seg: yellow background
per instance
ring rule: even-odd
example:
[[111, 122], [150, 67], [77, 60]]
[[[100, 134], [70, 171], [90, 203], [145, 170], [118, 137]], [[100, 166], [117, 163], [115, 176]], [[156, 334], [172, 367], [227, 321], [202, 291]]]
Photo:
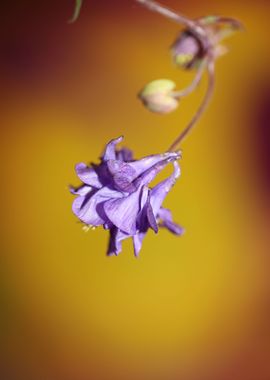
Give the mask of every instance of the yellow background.
[[133, 1], [85, 1], [79, 20], [71, 25], [66, 22], [72, 12], [73, 1], [56, 2], [12, 1], [3, 7], [1, 78], [1, 200], [1, 269], [0, 298], [1, 380], [173, 379], [178, 380], [270, 380], [269, 297], [269, 208], [269, 158], [270, 136], [267, 130], [267, 97], [269, 93], [269, 1], [166, 1], [168, 5], [193, 18], [214, 13], [240, 18], [247, 29], [226, 42], [231, 52], [218, 61], [216, 70], [217, 82], [213, 101], [192, 135], [183, 145], [182, 176], [166, 200], [166, 206], [172, 209], [174, 219], [186, 228], [185, 236], [178, 238], [162, 229], [157, 236], [151, 232], [146, 236], [139, 260], [133, 257], [131, 242], [125, 242], [120, 257], [105, 257], [108, 234], [102, 229], [85, 233], [71, 211], [72, 197], [68, 191], [68, 184], [79, 184], [73, 168], [76, 162], [97, 161], [107, 141], [124, 133], [124, 143], [139, 157], [164, 151], [190, 119], [205, 91], [205, 80], [196, 93], [181, 102], [181, 107], [170, 115], [160, 116], [149, 113], [136, 98], [138, 91], [150, 80], [166, 77], [175, 80], [180, 88], [188, 84], [193, 75], [176, 69], [170, 60], [169, 47], [179, 32], [177, 25], [140, 7]]

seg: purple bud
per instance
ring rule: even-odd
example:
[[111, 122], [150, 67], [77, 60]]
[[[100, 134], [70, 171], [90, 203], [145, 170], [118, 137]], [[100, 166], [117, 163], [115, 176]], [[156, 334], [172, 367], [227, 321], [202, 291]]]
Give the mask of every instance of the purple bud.
[[176, 40], [172, 46], [172, 52], [174, 60], [177, 66], [187, 69], [193, 68], [205, 55], [205, 49], [202, 45], [202, 42], [194, 35], [189, 31], [184, 31]]

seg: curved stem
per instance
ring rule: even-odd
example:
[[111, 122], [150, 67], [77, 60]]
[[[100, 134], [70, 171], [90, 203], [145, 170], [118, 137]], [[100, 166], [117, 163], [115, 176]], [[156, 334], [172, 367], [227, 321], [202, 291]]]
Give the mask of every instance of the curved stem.
[[190, 19], [185, 16], [181, 15], [183, 14], [176, 13], [170, 9], [165, 7], [162, 5], [154, 1], [150, 0], [136, 0], [136, 1], [150, 10], [158, 13], [178, 23], [182, 24], [193, 31], [198, 37], [203, 38], [207, 35], [206, 34], [203, 27], [200, 26], [197, 22]]
[[215, 42], [216, 44], [222, 40], [228, 37], [237, 31], [243, 31], [244, 27], [242, 23], [238, 20], [233, 18], [220, 16], [208, 16], [201, 18], [195, 20], [203, 27], [211, 26], [215, 26], [220, 28], [220, 30], [215, 32]]
[[223, 29], [217, 32], [215, 37], [216, 39], [216, 44], [217, 44], [227, 38], [234, 34], [237, 30], [238, 29], [234, 29], [224, 28]]
[[229, 26], [236, 29], [242, 29], [244, 28], [242, 23], [238, 20], [234, 18], [221, 16], [215, 15], [209, 15], [211, 16], [207, 16], [196, 19], [197, 22], [202, 25], [205, 26], [216, 24], [223, 24], [227, 26]]
[[76, 0], [75, 5], [75, 7], [72, 18], [69, 21], [69, 23], [73, 23], [78, 19], [81, 9], [83, 0]]
[[174, 151], [178, 149], [179, 145], [184, 139], [190, 133], [194, 126], [202, 115], [203, 113], [206, 109], [212, 96], [214, 87], [215, 80], [214, 73], [214, 63], [212, 60], [208, 65], [208, 87], [204, 98], [199, 108], [188, 125], [184, 130], [176, 139], [171, 146], [170, 146], [168, 151]]
[[218, 16], [216, 22], [219, 24], [223, 24], [227, 26], [231, 27], [235, 29], [238, 29], [243, 30], [244, 28], [243, 24], [238, 20], [233, 18], [227, 17]]
[[197, 87], [201, 80], [205, 69], [207, 64], [207, 60], [204, 60], [199, 67], [195, 76], [193, 80], [190, 85], [186, 88], [182, 90], [173, 92], [172, 93], [171, 95], [176, 98], [181, 98], [186, 96], [193, 92]]

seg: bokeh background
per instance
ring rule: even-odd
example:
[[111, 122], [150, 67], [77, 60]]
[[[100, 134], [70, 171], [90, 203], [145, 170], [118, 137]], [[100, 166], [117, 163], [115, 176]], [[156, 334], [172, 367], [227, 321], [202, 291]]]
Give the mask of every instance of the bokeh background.
[[175, 80], [181, 89], [192, 79], [192, 74], [177, 70], [172, 63], [168, 48], [179, 32], [177, 25], [140, 7], [133, 1], [85, 0], [79, 20], [74, 24], [68, 24], [74, 5], [72, 0], [47, 1], [13, 0], [1, 5], [1, 127], [1, 194], [0, 362], [1, 380], [171, 379], [176, 380], [270, 380], [270, 282], [269, 278], [270, 212], [270, 159], [269, 100], [270, 88], [269, 1], [225, 0], [167, 0], [166, 4], [192, 17], [216, 13], [239, 18], [247, 28], [226, 42], [231, 52], [218, 61], [215, 95], [210, 107], [195, 131], [183, 145], [182, 176], [166, 200], [166, 206], [173, 210], [174, 218], [187, 229], [180, 239], [163, 230], [157, 235], [147, 234], [139, 260], [134, 258], [130, 241], [123, 244], [123, 253], [118, 257], [106, 258], [107, 234], [101, 229], [85, 233], [71, 211], [72, 196], [68, 192], [68, 184], [78, 184], [74, 170], [74, 163], [96, 161], [108, 140], [124, 133], [126, 145], [133, 149], [137, 157], [164, 151], [191, 117], [205, 91], [205, 81], [196, 93], [183, 100], [179, 110], [163, 117], [148, 113], [135, 97], [145, 83], [153, 79], [165, 77]]

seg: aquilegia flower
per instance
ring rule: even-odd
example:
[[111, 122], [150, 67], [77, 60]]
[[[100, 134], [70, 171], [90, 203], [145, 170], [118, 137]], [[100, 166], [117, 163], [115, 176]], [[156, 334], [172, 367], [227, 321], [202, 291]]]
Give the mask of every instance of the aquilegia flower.
[[[73, 212], [85, 225], [93, 227], [101, 226], [110, 231], [110, 239], [107, 255], [118, 255], [121, 251], [121, 241], [130, 237], [133, 239], [135, 257], [139, 254], [145, 234], [151, 227], [157, 234], [159, 226], [165, 227], [174, 234], [179, 235], [183, 234], [183, 228], [173, 222], [170, 210], [163, 208], [162, 204], [166, 196], [180, 175], [180, 169], [177, 161], [180, 157], [180, 152], [169, 152], [161, 154], [151, 155], [139, 160], [133, 160], [131, 151], [126, 148], [116, 151], [116, 145], [124, 139], [120, 137], [111, 141], [107, 145], [99, 165], [88, 166], [83, 163], [77, 164], [75, 169], [78, 176], [83, 183], [78, 189], [70, 188], [71, 192], [78, 196], [73, 203]], [[174, 164], [174, 171], [170, 176], [152, 188], [148, 186], [160, 171], [170, 163]]]
[[[98, 165], [94, 164], [88, 166], [83, 163], [76, 164], [76, 172], [83, 184], [77, 188], [70, 187], [71, 193], [77, 196], [72, 207], [74, 213], [87, 228], [93, 228], [101, 226], [110, 232], [110, 237], [107, 255], [118, 255], [122, 249], [122, 240], [132, 237], [135, 257], [139, 255], [143, 240], [148, 230], [152, 229], [157, 234], [159, 227], [165, 227], [177, 236], [183, 234], [183, 228], [173, 222], [171, 212], [162, 206], [164, 199], [180, 175], [180, 168], [178, 162], [180, 158], [179, 148], [184, 138], [188, 135], [204, 112], [212, 96], [215, 82], [215, 62], [218, 57], [224, 54], [226, 50], [220, 43], [225, 38], [243, 27], [239, 21], [232, 18], [217, 16], [209, 16], [198, 19], [192, 20], [161, 5], [153, 0], [135, 0], [147, 8], [181, 24], [185, 27], [172, 46], [172, 55], [176, 65], [186, 70], [195, 69], [196, 75], [189, 86], [179, 91], [175, 90], [176, 84], [168, 79], [162, 79], [151, 81], [139, 92], [139, 97], [145, 106], [152, 112], [164, 114], [174, 111], [178, 106], [180, 100], [195, 90], [201, 81], [205, 70], [208, 74], [208, 86], [203, 99], [195, 114], [185, 128], [177, 137], [165, 153], [148, 156], [139, 160], [134, 160], [132, 152], [128, 148], [116, 149], [116, 145], [122, 141], [123, 137], [112, 140], [108, 143]], [[155, 178], [168, 164], [172, 164], [174, 169], [170, 176], [153, 187], [149, 186]], [[73, 21], [77, 17], [82, 1], [77, 1], [77, 6]]]

